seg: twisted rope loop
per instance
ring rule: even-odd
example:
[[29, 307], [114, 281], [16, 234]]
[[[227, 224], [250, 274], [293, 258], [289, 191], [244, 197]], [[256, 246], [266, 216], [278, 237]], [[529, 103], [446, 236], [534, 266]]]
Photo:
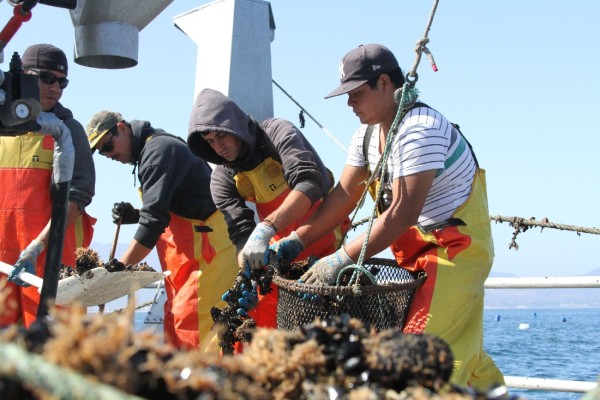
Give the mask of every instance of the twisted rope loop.
[[427, 47], [427, 45], [429, 42], [428, 36], [439, 1], [440, 0], [434, 0], [434, 2], [426, 27], [423, 37], [417, 41], [415, 48], [416, 55], [415, 60], [413, 66], [406, 76], [406, 80], [412, 85], [414, 85], [418, 79], [417, 69], [421, 59], [423, 53], [425, 53], [427, 58], [431, 65], [434, 72], [437, 72], [438, 69], [433, 56]]

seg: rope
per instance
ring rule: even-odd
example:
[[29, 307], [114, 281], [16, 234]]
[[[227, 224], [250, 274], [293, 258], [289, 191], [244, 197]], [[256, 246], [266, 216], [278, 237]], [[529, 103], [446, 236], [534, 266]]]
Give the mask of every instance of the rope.
[[546, 218], [536, 222], [535, 218], [526, 219], [518, 217], [507, 217], [491, 215], [491, 220], [498, 222], [509, 222], [511, 226], [516, 225], [529, 227], [533, 227], [535, 226], [545, 228], [552, 228], [562, 230], [574, 231], [579, 234], [581, 233], [600, 234], [600, 229], [596, 228], [587, 228], [573, 225], [552, 223]]
[[322, 129], [335, 143], [347, 153], [348, 151], [344, 145], [337, 140], [333, 134], [332, 134], [318, 122], [315, 118], [288, 93], [272, 78], [272, 82], [291, 100], [312, 120], [316, 123], [318, 127]]
[[[535, 220], [535, 218], [526, 219], [521, 217], [510, 217], [491, 215], [490, 220], [501, 223], [508, 222], [510, 226], [514, 228], [513, 236], [509, 245], [509, 249], [515, 248], [517, 251], [519, 247], [516, 239], [519, 234], [528, 230], [529, 228], [534, 227], [550, 228], [567, 231], [575, 231], [579, 237], [581, 233], [596, 234], [600, 234], [600, 229], [596, 228], [590, 228], [572, 225], [552, 223], [546, 217], [539, 221]], [[363, 224], [369, 222], [370, 218], [364, 218], [359, 221], [351, 225], [349, 229], [354, 229]]]
[[526, 219], [519, 217], [506, 217], [493, 215], [490, 216], [491, 220], [498, 222], [508, 222], [510, 226], [514, 228], [513, 236], [509, 245], [509, 249], [514, 248], [518, 251], [519, 246], [516, 239], [519, 234], [528, 230], [529, 228], [534, 227], [549, 228], [562, 230], [575, 231], [579, 237], [580, 233], [600, 234], [600, 229], [596, 228], [588, 228], [571, 225], [551, 223], [546, 217], [539, 221], [536, 221], [535, 218]]
[[37, 390], [41, 390], [59, 399], [66, 400], [84, 399], [89, 400], [141, 400], [140, 397], [129, 395], [117, 389], [105, 384], [93, 382], [81, 375], [66, 368], [50, 363], [40, 355], [29, 353], [19, 346], [8, 343], [0, 343], [0, 376], [5, 376], [22, 383], [26, 386], [33, 387]]
[[425, 53], [428, 59], [431, 64], [434, 71], [437, 71], [437, 67], [434, 60], [433, 56], [429, 50], [426, 45], [429, 41], [428, 36], [433, 20], [438, 4], [439, 0], [434, 0], [434, 2], [426, 27], [424, 34], [422, 39], [418, 40], [415, 47], [416, 57], [413, 66], [409, 72], [406, 77], [409, 82], [414, 85], [418, 79], [417, 69], [420, 62], [422, 53]]

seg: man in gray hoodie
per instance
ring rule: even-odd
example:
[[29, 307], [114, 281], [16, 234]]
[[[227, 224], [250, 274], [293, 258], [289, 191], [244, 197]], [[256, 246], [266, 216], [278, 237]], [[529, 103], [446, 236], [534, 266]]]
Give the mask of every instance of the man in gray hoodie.
[[[269, 243], [290, 234], [312, 214], [333, 186], [335, 180], [314, 149], [300, 131], [289, 121], [277, 118], [271, 118], [259, 123], [239, 107], [233, 100], [213, 89], [204, 89], [197, 97], [190, 117], [188, 145], [197, 156], [216, 165], [211, 176], [211, 192], [215, 203], [225, 216], [230, 237], [237, 249], [239, 268], [263, 268], [267, 261]], [[321, 257], [335, 252], [344, 236], [347, 220], [320, 240], [302, 251], [295, 260], [304, 260], [310, 255]], [[260, 296], [257, 307], [249, 315], [254, 318], [258, 327], [276, 327], [277, 288], [273, 284], [271, 294]], [[246, 202], [255, 203], [259, 222], [255, 223], [255, 213]]]

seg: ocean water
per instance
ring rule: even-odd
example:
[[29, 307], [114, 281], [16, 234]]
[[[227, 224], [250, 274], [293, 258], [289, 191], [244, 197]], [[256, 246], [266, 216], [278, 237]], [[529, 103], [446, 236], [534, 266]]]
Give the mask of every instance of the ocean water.
[[[596, 382], [600, 375], [600, 309], [492, 309], [484, 311], [484, 347], [505, 375], [525, 377]], [[558, 392], [518, 389], [510, 389], [511, 394], [518, 395], [530, 400], [578, 400], [583, 397], [583, 393]], [[136, 312], [135, 324], [137, 329], [151, 329], [157, 333], [162, 333], [162, 325], [144, 325], [145, 312]], [[521, 324], [528, 324], [526, 330]]]
[[[484, 348], [493, 359], [504, 375], [534, 378], [569, 380], [596, 382], [600, 375], [600, 309], [585, 309], [512, 309], [484, 310]], [[510, 389], [511, 393], [520, 395], [529, 399], [544, 400], [577, 400], [584, 396], [580, 393], [557, 392], [519, 389]]]

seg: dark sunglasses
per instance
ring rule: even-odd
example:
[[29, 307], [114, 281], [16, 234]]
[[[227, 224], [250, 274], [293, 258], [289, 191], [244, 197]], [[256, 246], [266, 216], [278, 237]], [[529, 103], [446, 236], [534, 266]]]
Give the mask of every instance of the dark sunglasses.
[[111, 138], [106, 141], [105, 142], [99, 150], [98, 150], [100, 154], [105, 154], [110, 152], [113, 151], [114, 147], [114, 143], [113, 141], [114, 135], [111, 134]]
[[38, 70], [32, 69], [32, 71], [36, 73], [41, 81], [49, 85], [51, 85], [58, 81], [61, 90], [67, 88], [69, 81], [66, 77], [57, 77], [52, 73], [48, 71]]

